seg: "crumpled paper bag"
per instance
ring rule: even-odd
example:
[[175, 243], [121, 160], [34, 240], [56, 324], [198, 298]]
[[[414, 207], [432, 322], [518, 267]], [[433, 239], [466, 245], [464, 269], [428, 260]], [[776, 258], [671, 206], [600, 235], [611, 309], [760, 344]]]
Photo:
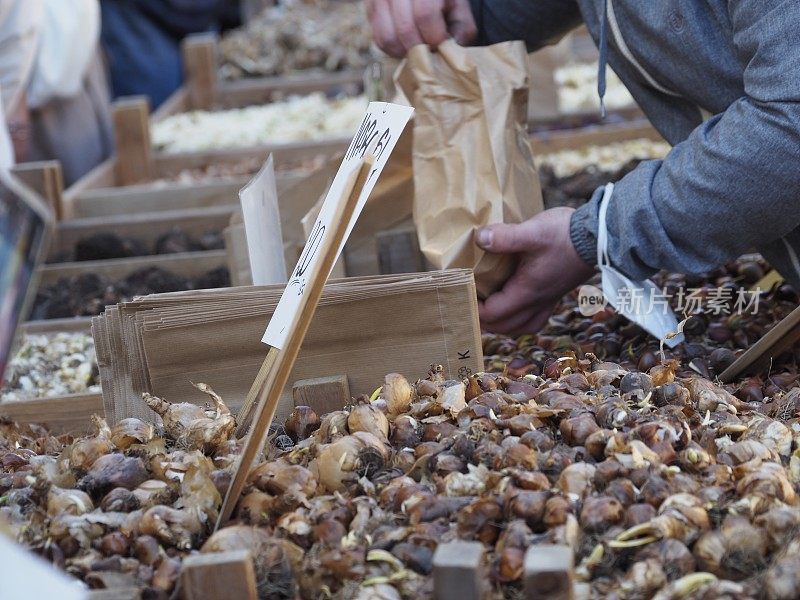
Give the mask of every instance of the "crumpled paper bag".
[[397, 86], [414, 109], [413, 164], [415, 192], [413, 211], [421, 249], [435, 269], [470, 268], [474, 270], [479, 295], [484, 297], [501, 287], [516, 265], [514, 256], [485, 254], [474, 242], [475, 232], [484, 225], [496, 223], [520, 223], [544, 209], [541, 191], [527, 132], [528, 73], [526, 52], [523, 42], [506, 42], [487, 47], [462, 47], [449, 40], [434, 51], [423, 45], [412, 48], [394, 76]]

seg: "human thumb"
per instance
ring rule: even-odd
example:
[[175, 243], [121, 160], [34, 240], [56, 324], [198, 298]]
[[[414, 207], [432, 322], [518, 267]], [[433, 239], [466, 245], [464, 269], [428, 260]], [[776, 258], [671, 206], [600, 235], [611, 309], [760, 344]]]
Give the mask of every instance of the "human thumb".
[[476, 244], [480, 247], [489, 252], [499, 254], [517, 253], [530, 250], [535, 243], [529, 227], [526, 227], [526, 223], [521, 224], [496, 224], [483, 227], [477, 231], [476, 238]]

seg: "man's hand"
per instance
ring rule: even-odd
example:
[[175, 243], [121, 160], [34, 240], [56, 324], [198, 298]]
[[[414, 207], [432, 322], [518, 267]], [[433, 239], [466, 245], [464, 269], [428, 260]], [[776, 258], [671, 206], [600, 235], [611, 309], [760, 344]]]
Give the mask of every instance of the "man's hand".
[[366, 5], [376, 44], [386, 53], [396, 58], [403, 58], [411, 47], [424, 43], [434, 48], [452, 36], [460, 45], [466, 45], [474, 39], [477, 33], [476, 26], [468, 0], [367, 0]]
[[485, 330], [507, 334], [534, 333], [545, 324], [557, 302], [568, 292], [588, 279], [595, 271], [577, 255], [570, 239], [569, 230], [571, 216], [574, 210], [569, 208], [554, 208], [543, 212], [523, 223], [516, 225], [493, 225], [480, 229], [475, 239], [479, 246], [492, 253], [511, 253], [519, 255], [519, 261], [515, 272], [506, 282], [501, 290], [497, 291], [480, 303], [479, 312], [482, 326]]

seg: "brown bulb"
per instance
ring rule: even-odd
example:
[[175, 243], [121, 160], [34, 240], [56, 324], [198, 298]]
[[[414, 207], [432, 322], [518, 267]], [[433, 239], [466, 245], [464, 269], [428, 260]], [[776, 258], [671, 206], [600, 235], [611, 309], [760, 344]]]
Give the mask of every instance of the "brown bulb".
[[508, 518], [519, 518], [524, 519], [529, 526], [533, 528], [538, 527], [544, 516], [546, 503], [550, 497], [550, 493], [546, 491], [532, 491], [522, 490], [514, 493], [506, 502], [505, 508]]
[[629, 479], [620, 478], [613, 481], [609, 484], [605, 491], [605, 494], [617, 499], [624, 507], [628, 507], [636, 501], [637, 491]]
[[313, 536], [315, 541], [320, 542], [330, 547], [337, 547], [341, 544], [342, 540], [347, 534], [347, 530], [341, 522], [333, 519], [327, 519], [314, 526], [313, 531]]
[[502, 511], [499, 504], [492, 497], [487, 497], [476, 500], [459, 511], [457, 519], [459, 536], [465, 539], [476, 539], [485, 544], [494, 544], [499, 534], [502, 521]]
[[571, 512], [569, 501], [561, 496], [553, 496], [546, 501], [543, 523], [549, 528], [564, 524], [568, 516]]
[[500, 552], [496, 566], [496, 580], [502, 583], [509, 583], [517, 581], [521, 579], [524, 568], [524, 561], [525, 549], [514, 547], [506, 547]]
[[427, 575], [431, 573], [432, 569], [433, 552], [429, 547], [411, 543], [401, 542], [393, 547], [391, 553], [408, 567], [412, 570], [422, 575]]
[[545, 490], [549, 490], [551, 486], [550, 482], [545, 474], [539, 471], [528, 471], [516, 469], [511, 472], [515, 485], [521, 489], [533, 491]]
[[603, 496], [601, 497], [592, 497], [585, 500], [580, 517], [580, 522], [584, 530], [591, 533], [602, 533], [612, 526], [621, 522], [624, 516], [624, 509], [621, 503], [617, 499], [612, 497]]
[[418, 421], [409, 415], [401, 415], [395, 419], [392, 425], [391, 442], [394, 447], [399, 448], [414, 448], [421, 440], [420, 425]]
[[613, 432], [607, 429], [601, 429], [594, 432], [587, 437], [584, 443], [585, 447], [591, 456], [597, 461], [602, 461], [605, 456], [605, 449], [609, 439], [613, 436]]
[[532, 470], [536, 469], [537, 465], [537, 454], [534, 450], [523, 444], [517, 443], [506, 450], [504, 461], [505, 466], [510, 468], [517, 467], [521, 469]]
[[353, 407], [347, 419], [347, 425], [350, 432], [353, 433], [360, 431], [370, 433], [383, 440], [387, 440], [389, 433], [389, 422], [384, 412], [370, 403], [360, 403]]
[[589, 436], [600, 429], [595, 420], [594, 416], [589, 413], [585, 413], [578, 416], [562, 420], [560, 424], [560, 431], [564, 442], [571, 446], [584, 446], [586, 441]]
[[141, 535], [134, 541], [133, 548], [133, 556], [143, 564], [150, 566], [154, 564], [159, 556], [160, 545], [154, 537], [147, 535]]
[[546, 452], [552, 449], [555, 445], [555, 441], [550, 433], [537, 430], [533, 430], [524, 433], [520, 438], [520, 442], [540, 452]]
[[114, 488], [100, 501], [100, 508], [105, 512], [131, 512], [138, 509], [140, 505], [139, 501], [133, 492], [124, 488]]
[[295, 407], [286, 420], [284, 424], [284, 428], [289, 436], [296, 442], [307, 438], [320, 427], [321, 421], [316, 412], [309, 406], [300, 405]]
[[107, 556], [117, 555], [126, 557], [130, 549], [130, 545], [126, 536], [119, 531], [115, 531], [107, 534], [100, 539], [100, 549], [103, 554]]
[[671, 495], [671, 491], [667, 482], [663, 478], [658, 475], [651, 475], [646, 481], [644, 485], [641, 489], [641, 496], [645, 502], [658, 509], [664, 500]]
[[625, 513], [624, 526], [628, 528], [644, 523], [648, 522], [656, 516], [656, 510], [652, 505], [644, 503], [640, 503], [636, 504], [633, 504], [628, 507]]

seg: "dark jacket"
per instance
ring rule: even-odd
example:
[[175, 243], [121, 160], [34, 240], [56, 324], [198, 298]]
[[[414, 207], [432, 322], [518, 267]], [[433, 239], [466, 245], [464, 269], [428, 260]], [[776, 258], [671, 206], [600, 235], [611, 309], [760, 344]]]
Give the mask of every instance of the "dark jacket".
[[102, 29], [101, 38], [108, 61], [111, 75], [111, 86], [115, 97], [140, 94], [149, 96], [152, 108], [156, 107], [182, 84], [180, 42], [185, 36], [214, 29], [219, 15], [226, 4], [225, 0], [101, 0]]
[[[795, 287], [800, 290], [800, 29], [800, 3], [795, 0], [560, 0], [471, 0], [483, 44], [522, 38], [532, 50], [553, 41], [582, 20], [599, 43], [604, 4], [608, 1], [608, 61], [657, 129], [674, 147], [664, 160], [646, 161], [616, 184], [608, 209], [609, 253], [612, 264], [631, 277], [643, 279], [659, 269], [690, 273], [704, 272], [755, 248], [759, 250]], [[603, 190], [598, 190], [589, 203], [576, 211], [571, 224], [571, 237], [580, 255], [592, 265], [596, 262], [597, 213]]]

